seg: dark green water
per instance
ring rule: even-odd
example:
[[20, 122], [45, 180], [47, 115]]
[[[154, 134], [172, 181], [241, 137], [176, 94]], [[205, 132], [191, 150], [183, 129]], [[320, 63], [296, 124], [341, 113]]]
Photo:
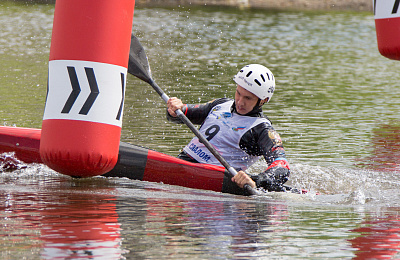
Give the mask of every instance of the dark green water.
[[[173, 9], [135, 9], [133, 30], [145, 47], [155, 81], [171, 96], [178, 96], [188, 103], [205, 102], [218, 97], [232, 97], [235, 86], [232, 77], [246, 63], [261, 63], [270, 68], [276, 77], [277, 86], [275, 94], [264, 110], [282, 137], [292, 170], [290, 185], [310, 189], [309, 195], [275, 194], [257, 199], [189, 189], [174, 186], [121, 179], [94, 178], [83, 180], [74, 180], [56, 173], [41, 165], [29, 165], [21, 170], [0, 173], [0, 202], [3, 210], [0, 216], [0, 239], [3, 259], [63, 259], [67, 258], [112, 259], [183, 259], [363, 259], [364, 253], [376, 259], [385, 254], [394, 258], [399, 250], [398, 222], [400, 193], [399, 162], [400, 152], [399, 94], [399, 63], [380, 56], [377, 47], [373, 14], [354, 13], [243, 11], [232, 9], [178, 7]], [[19, 5], [2, 1], [0, 8], [0, 124], [41, 128], [46, 91], [48, 63], [54, 5]], [[122, 136], [123, 140], [175, 156], [193, 135], [183, 126], [166, 123], [164, 103], [150, 86], [129, 75], [127, 87]], [[262, 162], [253, 167], [253, 172], [262, 171]]]

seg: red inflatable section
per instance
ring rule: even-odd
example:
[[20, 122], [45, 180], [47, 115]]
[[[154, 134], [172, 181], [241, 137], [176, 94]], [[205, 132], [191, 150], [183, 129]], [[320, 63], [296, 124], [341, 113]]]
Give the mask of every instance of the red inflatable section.
[[135, 0], [57, 0], [56, 2], [50, 53], [50, 60], [77, 60], [92, 61], [118, 65], [127, 67], [129, 54], [133, 15]]
[[103, 124], [71, 120], [44, 120], [42, 128], [42, 138], [40, 144], [40, 152], [42, 160], [47, 166], [60, 173], [76, 177], [87, 177], [104, 174], [112, 169], [117, 163], [121, 128], [115, 126]]
[[380, 54], [388, 58], [396, 60], [400, 60], [400, 18], [392, 18], [388, 19], [376, 19], [375, 21], [377, 36], [378, 47]]
[[42, 161], [51, 168], [66, 175], [77, 177], [89, 177], [103, 174], [111, 170], [117, 162], [122, 122], [122, 116], [133, 16], [135, 0], [56, 0], [49, 64], [49, 76], [48, 91], [42, 127], [42, 133], [40, 145], [40, 153]]
[[396, 0], [374, 0], [374, 13], [376, 30], [378, 47], [380, 53], [387, 58], [396, 60], [400, 60], [400, 1]]

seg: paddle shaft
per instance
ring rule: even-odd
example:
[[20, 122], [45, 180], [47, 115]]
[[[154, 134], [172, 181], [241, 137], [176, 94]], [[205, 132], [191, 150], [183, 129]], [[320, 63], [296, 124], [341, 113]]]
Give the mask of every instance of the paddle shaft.
[[[200, 142], [204, 144], [207, 148], [228, 171], [230, 177], [234, 177], [237, 173], [237, 172], [218, 152], [210, 143], [199, 131], [180, 109], [177, 109], [175, 112], [180, 120], [189, 127], [192, 132], [199, 138]], [[150, 79], [148, 82], [166, 103], [168, 102], [169, 98], [167, 94], [158, 86], [154, 80]], [[245, 184], [243, 188], [251, 195], [255, 195], [258, 194], [249, 184]]]

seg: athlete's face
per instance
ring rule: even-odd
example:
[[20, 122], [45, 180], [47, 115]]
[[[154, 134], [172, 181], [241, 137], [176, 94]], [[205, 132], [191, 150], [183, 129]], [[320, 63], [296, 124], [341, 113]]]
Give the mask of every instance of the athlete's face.
[[237, 113], [244, 115], [248, 113], [253, 110], [254, 106], [256, 105], [258, 101], [258, 97], [240, 86], [241, 85], [237, 85], [237, 88], [235, 94], [235, 104]]

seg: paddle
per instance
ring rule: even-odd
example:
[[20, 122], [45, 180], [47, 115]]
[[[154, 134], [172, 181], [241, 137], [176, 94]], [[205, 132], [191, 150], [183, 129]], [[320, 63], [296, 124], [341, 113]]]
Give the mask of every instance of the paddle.
[[[129, 58], [128, 68], [128, 72], [151, 85], [153, 88], [161, 97], [167, 104], [169, 98], [163, 91], [155, 82], [152, 78], [150, 68], [146, 54], [144, 49], [137, 38], [137, 37], [132, 34], [130, 51]], [[176, 113], [180, 120], [186, 124], [190, 129], [208, 149], [218, 160], [223, 166], [227, 169], [228, 175], [231, 178], [237, 174], [237, 172], [218, 152], [209, 142], [198, 130], [184, 114], [179, 108], [175, 113]], [[249, 195], [257, 195], [261, 193], [254, 189], [249, 185], [245, 183], [244, 188]]]

